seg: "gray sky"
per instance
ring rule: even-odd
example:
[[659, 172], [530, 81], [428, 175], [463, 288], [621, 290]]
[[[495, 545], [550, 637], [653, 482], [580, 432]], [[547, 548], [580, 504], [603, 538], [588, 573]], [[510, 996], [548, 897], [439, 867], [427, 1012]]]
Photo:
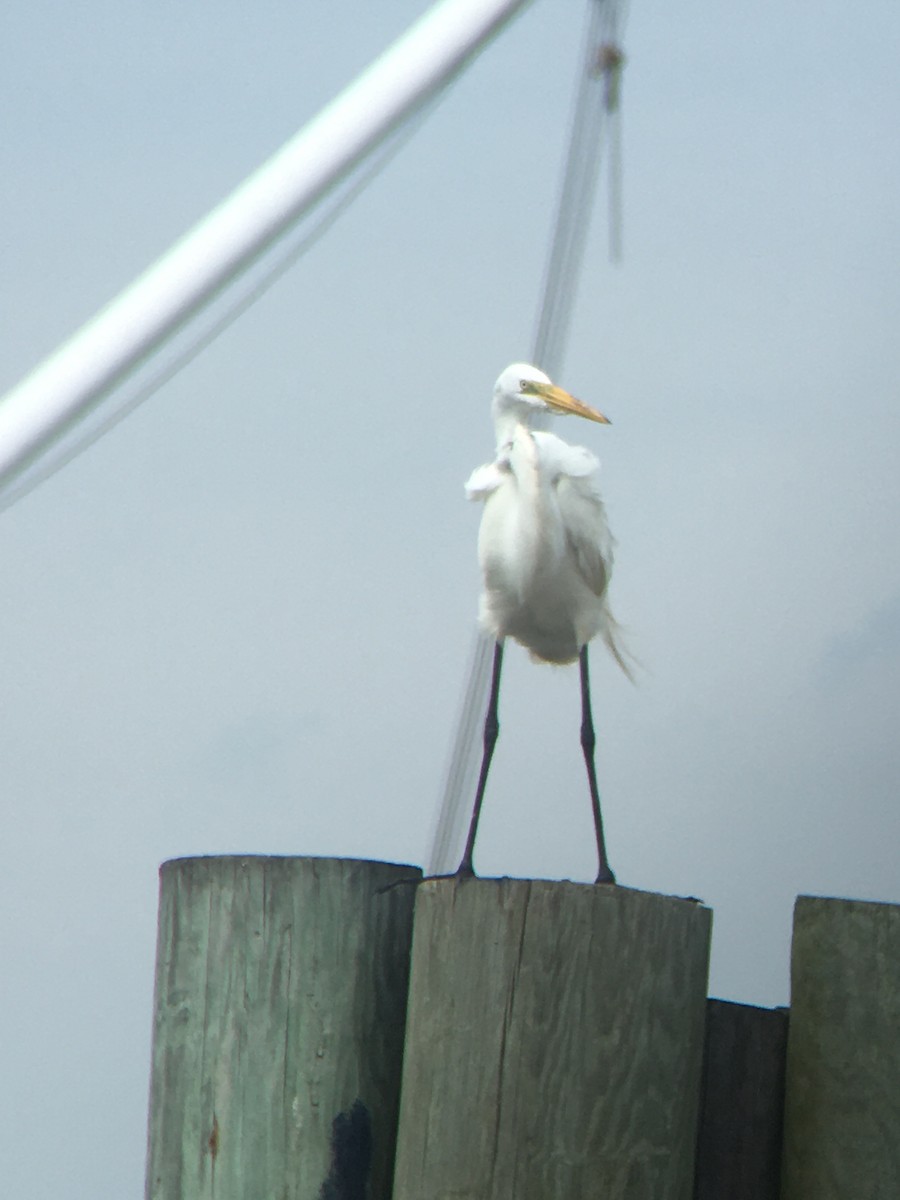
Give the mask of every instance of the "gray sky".
[[[264, 852], [424, 860], [466, 670], [477, 603], [476, 508], [463, 500], [463, 480], [492, 453], [490, 386], [504, 365], [529, 353], [585, 18], [582, 5], [540, 0], [485, 53], [342, 220], [259, 305], [117, 431], [0, 519], [0, 732], [5, 854], [0, 886], [0, 1155], [7, 1194], [35, 1200], [142, 1194], [158, 863], [199, 853]], [[610, 268], [598, 211], [561, 383], [613, 417], [610, 430], [569, 421], [557, 430], [602, 455], [609, 515], [620, 546], [612, 602], [645, 669], [635, 689], [595, 650], [594, 697], [610, 858], [623, 884], [702, 898], [715, 909], [712, 993], [757, 1004], [786, 1003], [791, 904], [803, 892], [898, 901], [900, 370], [900, 158], [897, 6], [878, 0], [850, 22], [846, 4], [662, 5], [633, 1], [625, 44], [625, 264]], [[10, 387], [263, 161], [416, 17], [422, 2], [191, 5], [33, 2], [0, 15], [3, 251], [0, 389]], [[595, 868], [578, 733], [577, 672], [534, 667], [518, 649], [508, 655], [501, 737], [476, 859], [482, 873], [590, 879]]]

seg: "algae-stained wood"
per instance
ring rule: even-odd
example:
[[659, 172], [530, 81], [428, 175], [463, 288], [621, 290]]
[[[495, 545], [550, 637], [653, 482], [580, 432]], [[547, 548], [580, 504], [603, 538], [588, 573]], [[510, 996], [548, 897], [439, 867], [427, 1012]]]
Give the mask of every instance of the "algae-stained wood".
[[900, 1195], [900, 905], [800, 896], [795, 905], [791, 968], [791, 1013], [787, 1052], [782, 1200], [896, 1200]]
[[707, 1002], [706, 1033], [702, 1094], [699, 1122], [694, 1200], [779, 1200], [784, 1102], [784, 1083], [788, 1014], [786, 1009], [768, 1009], [713, 999]]
[[412, 913], [418, 868], [370, 862], [311, 858], [216, 857], [175, 860], [162, 866], [146, 1194], [149, 1200], [244, 1200], [248, 1197], [277, 1200], [389, 1200], [407, 992]]
[[394, 1200], [688, 1200], [691, 1194], [708, 966], [710, 912], [696, 903], [614, 887], [527, 880], [425, 880], [417, 894]]

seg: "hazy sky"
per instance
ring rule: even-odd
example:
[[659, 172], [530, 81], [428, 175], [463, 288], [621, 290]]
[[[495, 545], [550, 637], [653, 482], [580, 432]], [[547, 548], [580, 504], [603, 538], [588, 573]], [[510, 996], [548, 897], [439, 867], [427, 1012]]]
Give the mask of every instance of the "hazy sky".
[[[247, 851], [424, 861], [466, 671], [479, 586], [474, 544], [480, 511], [462, 497], [469, 470], [491, 457], [490, 387], [503, 366], [529, 353], [585, 21], [582, 4], [538, 0], [478, 61], [359, 200], [259, 305], [114, 433], [0, 519], [0, 727], [4, 861], [0, 897], [0, 1155], [7, 1194], [37, 1200], [142, 1194], [158, 864], [171, 856]], [[900, 314], [900, 13], [885, 0], [852, 15], [846, 4], [668, 5], [633, 0], [624, 88], [625, 263], [610, 267], [598, 210], [561, 383], [612, 416], [610, 429], [569, 421], [557, 430], [602, 455], [610, 519], [619, 543], [612, 603], [645, 670], [632, 688], [598, 647], [593, 658], [599, 765], [611, 861], [623, 884], [702, 898], [715, 909], [711, 992], [762, 1005], [787, 1002], [791, 908], [798, 892], [900, 900], [898, 817]], [[11, 386], [261, 163], [424, 10], [421, 0], [194, 5], [32, 2], [2, 14], [2, 390]], [[501, 735], [476, 858], [481, 873], [590, 879], [596, 867], [579, 744], [577, 672], [534, 667], [519, 649], [508, 653]]]

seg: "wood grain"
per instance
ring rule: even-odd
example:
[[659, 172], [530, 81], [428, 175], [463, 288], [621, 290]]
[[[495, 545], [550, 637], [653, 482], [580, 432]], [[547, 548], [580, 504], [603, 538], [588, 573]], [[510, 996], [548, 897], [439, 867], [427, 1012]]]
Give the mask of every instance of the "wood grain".
[[563, 882], [475, 879], [426, 880], [418, 889], [394, 1200], [618, 1200], [688, 1200], [691, 1194], [707, 983], [710, 913], [697, 903], [620, 888]]
[[791, 971], [791, 1012], [787, 1054], [783, 1200], [896, 1200], [900, 1195], [900, 905], [800, 896], [795, 905]]
[[417, 868], [370, 862], [307, 858], [219, 857], [176, 860], [162, 866], [146, 1194], [148, 1200], [330, 1199], [389, 1200], [408, 978], [411, 923]]

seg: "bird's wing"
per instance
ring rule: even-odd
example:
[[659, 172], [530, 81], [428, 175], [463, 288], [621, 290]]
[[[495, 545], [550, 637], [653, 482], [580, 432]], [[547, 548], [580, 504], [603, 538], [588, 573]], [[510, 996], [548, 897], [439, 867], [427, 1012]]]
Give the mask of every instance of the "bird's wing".
[[584, 447], [570, 445], [551, 433], [534, 432], [534, 436], [543, 467], [554, 480], [558, 504], [568, 543], [579, 572], [587, 584], [596, 595], [603, 596], [606, 591], [612, 567], [614, 542], [609, 530], [599, 485], [600, 464], [596, 456]]
[[594, 454], [584, 447], [570, 444], [552, 433], [538, 430], [531, 433], [540, 459], [541, 468], [549, 477], [566, 476], [576, 479], [593, 479], [593, 487], [599, 492], [599, 478], [600, 462]]
[[465, 485], [466, 498], [477, 501], [484, 500], [501, 486], [508, 473], [508, 460], [500, 458], [491, 463], [480, 466], [473, 471]]
[[601, 633], [609, 651], [627, 677], [633, 682], [635, 661], [622, 640], [620, 629], [606, 602], [606, 593], [613, 564], [615, 542], [610, 532], [600, 490], [600, 462], [592, 453], [583, 447], [571, 446], [552, 434], [534, 431], [533, 436], [541, 458], [541, 465], [554, 480], [557, 502], [567, 541], [578, 571], [587, 585], [603, 602], [604, 615]]
[[595, 490], [579, 479], [565, 476], [558, 481], [557, 490], [558, 501], [566, 532], [566, 537], [579, 572], [587, 584], [599, 598], [606, 593], [613, 562], [612, 544], [603, 504]]

